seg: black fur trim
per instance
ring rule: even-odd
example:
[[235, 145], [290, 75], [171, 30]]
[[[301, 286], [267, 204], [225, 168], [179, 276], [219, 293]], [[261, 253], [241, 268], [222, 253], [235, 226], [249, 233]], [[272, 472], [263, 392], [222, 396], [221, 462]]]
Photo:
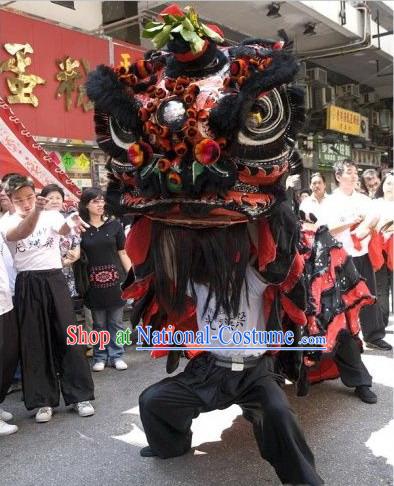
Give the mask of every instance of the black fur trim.
[[126, 93], [126, 88], [119, 80], [116, 74], [111, 68], [104, 65], [100, 65], [93, 71], [88, 74], [88, 78], [86, 84], [86, 92], [88, 97], [95, 103], [95, 107], [100, 111], [113, 115], [119, 122], [125, 128], [138, 130], [140, 123], [138, 116], [138, 111], [140, 104]]
[[126, 150], [116, 145], [112, 138], [110, 131], [109, 122], [109, 115], [105, 113], [95, 110], [94, 119], [96, 135], [97, 142], [101, 150], [102, 150], [111, 157], [115, 158], [123, 163], [128, 163], [128, 158]]
[[242, 96], [238, 94], [229, 94], [222, 99], [211, 111], [209, 118], [209, 128], [218, 136], [232, 137], [235, 131], [240, 128], [238, 116], [242, 106]]

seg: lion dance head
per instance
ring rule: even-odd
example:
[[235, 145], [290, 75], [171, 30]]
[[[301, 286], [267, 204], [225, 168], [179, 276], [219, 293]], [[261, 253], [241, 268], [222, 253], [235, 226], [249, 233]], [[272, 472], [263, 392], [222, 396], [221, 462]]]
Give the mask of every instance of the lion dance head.
[[275, 204], [284, 198], [279, 182], [284, 173], [296, 173], [302, 165], [295, 147], [296, 134], [304, 120], [303, 92], [291, 84], [298, 70], [298, 65], [286, 41], [248, 39], [236, 46], [223, 46], [223, 34], [217, 26], [203, 24], [191, 7], [183, 11], [173, 4], [161, 12], [158, 22], [148, 22], [143, 35], [152, 39], [157, 49], [127, 67], [112, 68], [102, 65], [90, 74], [86, 85], [88, 97], [95, 103], [95, 124], [98, 144], [110, 157], [108, 164], [111, 180], [108, 187], [108, 199], [120, 214], [142, 215], [171, 224], [197, 226], [223, 225], [252, 221], [269, 214]]

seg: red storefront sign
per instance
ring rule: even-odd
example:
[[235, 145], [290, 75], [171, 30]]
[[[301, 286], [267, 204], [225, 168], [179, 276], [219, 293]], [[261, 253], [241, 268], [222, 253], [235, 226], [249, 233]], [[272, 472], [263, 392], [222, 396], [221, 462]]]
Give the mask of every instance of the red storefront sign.
[[[79, 76], [75, 81], [76, 86], [82, 85], [86, 78], [84, 66], [88, 65], [91, 70], [99, 64], [119, 64], [123, 57], [129, 55], [132, 61], [143, 56], [143, 49], [129, 44], [96, 37], [8, 11], [0, 10], [0, 66], [4, 66], [0, 75], [0, 95], [9, 103], [16, 114], [35, 136], [83, 140], [94, 140], [93, 115], [92, 110], [84, 112], [84, 106], [77, 106], [79, 94], [77, 90], [68, 93], [69, 112], [66, 108], [67, 89], [71, 86], [64, 84], [56, 77], [67, 78], [65, 63], [67, 57], [71, 65], [75, 60], [81, 65], [73, 70], [78, 70]], [[16, 74], [12, 65], [3, 65], [7, 60], [16, 59], [17, 54], [11, 55], [19, 47], [22, 60], [30, 58], [30, 65], [25, 64], [25, 75], [36, 75], [38, 82], [31, 90], [31, 97], [37, 97], [38, 106], [34, 107], [32, 103], [10, 103], [9, 96], [13, 96], [8, 83], [15, 83], [15, 78], [21, 78], [16, 82], [23, 82], [23, 74]], [[63, 60], [63, 67], [58, 66]]]

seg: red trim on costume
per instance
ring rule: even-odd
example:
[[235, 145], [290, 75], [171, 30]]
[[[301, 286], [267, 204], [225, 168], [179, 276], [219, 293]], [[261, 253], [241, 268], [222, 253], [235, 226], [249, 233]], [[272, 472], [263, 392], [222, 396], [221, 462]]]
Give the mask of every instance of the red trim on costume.
[[203, 56], [205, 53], [207, 49], [209, 44], [208, 40], [204, 40], [204, 45], [201, 51], [197, 53], [193, 53], [192, 51], [189, 51], [185, 53], [174, 53], [174, 56], [177, 61], [184, 63], [193, 61]]
[[299, 308], [285, 295], [281, 295], [280, 299], [284, 310], [291, 320], [295, 323], [302, 326], [306, 325], [307, 321], [307, 319], [305, 313]]
[[264, 321], [267, 323], [269, 319], [271, 312], [276, 293], [276, 289], [274, 285], [270, 285], [268, 286], [267, 286], [263, 294], [263, 307]]
[[376, 299], [371, 295], [368, 287], [364, 280], [360, 280], [352, 289], [342, 295], [343, 302], [344, 302], [347, 308], [351, 307], [358, 301], [362, 301], [365, 303], [362, 305], [367, 305], [375, 303]]
[[378, 232], [373, 232], [369, 245], [368, 250], [369, 257], [372, 265], [375, 272], [381, 269], [385, 262], [390, 271], [393, 271], [393, 257], [394, 247], [393, 249], [394, 239], [392, 234], [386, 241], [382, 233]]
[[326, 359], [319, 363], [318, 367], [315, 369], [308, 370], [308, 383], [316, 383], [330, 379], [335, 379], [339, 377], [339, 371], [337, 366], [335, 362], [330, 359]]
[[290, 292], [299, 280], [303, 272], [304, 268], [304, 258], [297, 252], [296, 252], [288, 274], [285, 281], [279, 286], [281, 290], [286, 293]]
[[348, 324], [345, 313], [341, 313], [334, 317], [334, 318], [328, 326], [326, 333], [326, 345], [327, 349], [325, 352], [327, 353], [332, 351], [336, 344], [337, 340], [338, 333], [342, 330], [348, 329]]
[[138, 280], [122, 291], [122, 299], [125, 300], [131, 299], [138, 300], [142, 298], [147, 292], [150, 286], [153, 279], [153, 274], [151, 274], [144, 278], [145, 279]]
[[125, 247], [126, 252], [134, 266], [140, 265], [146, 260], [150, 246], [151, 238], [151, 232], [152, 222], [147, 218], [141, 217], [131, 228], [126, 240]]
[[270, 229], [268, 221], [264, 219], [260, 223], [258, 227], [258, 264], [260, 272], [265, 270], [268, 264], [274, 261], [276, 257], [276, 245]]

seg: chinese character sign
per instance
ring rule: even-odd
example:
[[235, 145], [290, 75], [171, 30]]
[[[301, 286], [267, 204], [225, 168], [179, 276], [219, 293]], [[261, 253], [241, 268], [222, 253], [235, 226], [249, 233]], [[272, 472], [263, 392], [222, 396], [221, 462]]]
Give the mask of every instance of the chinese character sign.
[[37, 85], [45, 84], [45, 80], [36, 75], [27, 73], [27, 69], [32, 63], [32, 58], [27, 54], [33, 54], [33, 49], [30, 44], [12, 44], [6, 43], [3, 48], [12, 56], [7, 60], [0, 63], [0, 72], [11, 72], [16, 76], [7, 78], [7, 84], [11, 95], [7, 97], [7, 101], [11, 104], [21, 103], [30, 104], [36, 107], [40, 104], [37, 96], [32, 92]]
[[[93, 105], [86, 97], [85, 89], [83, 83], [77, 83], [85, 77], [89, 70], [89, 63], [85, 60], [78, 61], [68, 56], [62, 60], [58, 60], [57, 63], [61, 71], [57, 73], [56, 78], [59, 82], [59, 85], [56, 91], [56, 96], [59, 98], [63, 96], [65, 97], [65, 102], [66, 110], [70, 111], [73, 101], [73, 93], [77, 93], [76, 107], [82, 106], [85, 112], [92, 109]], [[83, 75], [80, 70], [82, 64], [82, 66], [84, 73]]]
[[347, 134], [356, 135], [360, 135], [360, 125], [361, 117], [359, 113], [354, 112], [338, 107], [334, 105], [329, 105], [327, 109], [327, 129]]

